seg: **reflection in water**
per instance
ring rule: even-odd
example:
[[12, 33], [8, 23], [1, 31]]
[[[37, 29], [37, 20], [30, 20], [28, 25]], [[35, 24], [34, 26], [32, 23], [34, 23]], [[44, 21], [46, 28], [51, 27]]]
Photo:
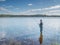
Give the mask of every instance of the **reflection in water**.
[[40, 34], [39, 41], [41, 45], [43, 41], [43, 36], [41, 32]]

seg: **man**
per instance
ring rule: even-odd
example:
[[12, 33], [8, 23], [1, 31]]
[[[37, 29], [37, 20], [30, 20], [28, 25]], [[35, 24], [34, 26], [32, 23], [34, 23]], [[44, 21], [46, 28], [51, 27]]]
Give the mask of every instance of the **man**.
[[40, 27], [40, 31], [42, 34], [43, 27], [43, 23], [41, 18], [39, 26]]

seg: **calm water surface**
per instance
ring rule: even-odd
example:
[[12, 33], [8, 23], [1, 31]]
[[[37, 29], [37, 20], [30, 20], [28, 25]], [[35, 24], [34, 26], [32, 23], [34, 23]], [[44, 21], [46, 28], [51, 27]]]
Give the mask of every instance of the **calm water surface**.
[[39, 26], [40, 20], [41, 19], [43, 20], [43, 45], [46, 44], [47, 45], [52, 43], [52, 42], [60, 44], [60, 18], [47, 18], [49, 17], [44, 18], [40, 17], [40, 18], [36, 17], [29, 17], [25, 18], [27, 17], [24, 18], [20, 17], [21, 18], [14, 17], [16, 18], [0, 18], [0, 39], [3, 38], [13, 38], [17, 37], [24, 38], [29, 38], [34, 40], [38, 40], [40, 36], [40, 30]]

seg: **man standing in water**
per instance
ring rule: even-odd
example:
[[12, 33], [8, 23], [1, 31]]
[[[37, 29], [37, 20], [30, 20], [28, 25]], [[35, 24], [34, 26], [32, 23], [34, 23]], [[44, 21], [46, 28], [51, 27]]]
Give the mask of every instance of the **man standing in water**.
[[41, 18], [39, 26], [40, 28], [40, 35], [39, 39], [40, 45], [42, 45], [43, 39], [42, 31], [43, 29], [43, 25], [42, 20]]
[[43, 23], [41, 18], [39, 26], [40, 28], [40, 33], [42, 33], [43, 27]]

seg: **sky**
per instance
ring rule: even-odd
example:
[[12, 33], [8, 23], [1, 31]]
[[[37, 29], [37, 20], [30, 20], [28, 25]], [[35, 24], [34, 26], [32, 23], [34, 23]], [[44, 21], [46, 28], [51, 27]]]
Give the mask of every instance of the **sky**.
[[60, 0], [0, 0], [0, 14], [8, 14], [21, 15], [25, 15], [36, 14], [40, 14], [53, 15], [60, 15]]

